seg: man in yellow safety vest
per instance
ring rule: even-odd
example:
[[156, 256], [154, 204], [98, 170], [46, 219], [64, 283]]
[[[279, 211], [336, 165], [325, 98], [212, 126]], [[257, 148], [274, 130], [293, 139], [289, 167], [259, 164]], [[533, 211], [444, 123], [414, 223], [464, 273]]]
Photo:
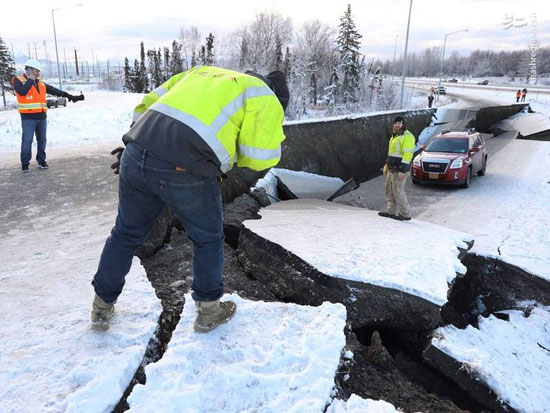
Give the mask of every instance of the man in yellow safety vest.
[[393, 218], [399, 220], [411, 220], [410, 206], [409, 206], [404, 186], [407, 178], [410, 174], [410, 164], [412, 160], [415, 148], [415, 138], [413, 134], [406, 129], [404, 117], [398, 116], [394, 120], [392, 126], [392, 135], [389, 142], [388, 154], [385, 166], [383, 170], [386, 177], [386, 187], [387, 211], [378, 212], [380, 216]]
[[236, 306], [232, 301], [219, 302], [223, 292], [222, 272], [224, 239], [221, 195], [218, 178], [235, 165], [260, 171], [271, 167], [279, 162], [281, 154], [281, 143], [285, 138], [282, 127], [284, 112], [289, 100], [289, 92], [283, 72], [277, 70], [265, 76], [250, 72], [242, 73], [215, 67], [199, 66], [176, 75], [145, 96], [135, 109], [133, 125], [123, 138], [126, 148], [118, 148], [112, 152], [120, 159], [112, 166], [116, 173], [120, 172], [118, 217], [103, 250], [97, 272], [92, 283], [96, 293], [92, 310], [92, 329], [108, 329], [115, 302], [121, 292], [135, 252], [141, 244], [164, 207], [168, 206], [180, 221], [193, 244], [193, 298], [197, 305], [198, 312], [194, 328], [198, 332], [206, 332], [229, 320], [235, 314]]

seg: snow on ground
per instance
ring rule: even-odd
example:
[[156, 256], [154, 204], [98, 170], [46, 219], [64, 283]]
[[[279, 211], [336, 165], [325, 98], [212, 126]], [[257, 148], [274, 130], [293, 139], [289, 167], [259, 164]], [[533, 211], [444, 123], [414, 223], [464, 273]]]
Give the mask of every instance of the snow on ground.
[[345, 343], [344, 329], [346, 320], [346, 310], [342, 304], [325, 303], [318, 307], [302, 306], [290, 303], [270, 303], [245, 300], [234, 294], [223, 297], [236, 301], [237, 313], [232, 320], [207, 334], [197, 334], [192, 330], [196, 312], [191, 295], [186, 295], [186, 300], [180, 321], [173, 334], [167, 350], [161, 360], [144, 368], [148, 380], [145, 385], [137, 385], [128, 399], [131, 411], [142, 412], [146, 411], [165, 412], [183, 411], [188, 412], [240, 412], [244, 411], [321, 412], [330, 401], [335, 375]]
[[[47, 151], [61, 150], [65, 153], [72, 150], [81, 154], [93, 149], [94, 146], [103, 145], [120, 146], [122, 135], [128, 131], [132, 120], [132, 114], [135, 107], [141, 100], [144, 95], [115, 92], [102, 92], [94, 91], [85, 93], [85, 100], [74, 103], [69, 102], [66, 107], [50, 108], [47, 113], [48, 124], [47, 137]], [[21, 143], [21, 119], [19, 113], [15, 110], [0, 112], [0, 153], [10, 155], [18, 160]], [[36, 143], [33, 143], [33, 157], [36, 153]]]
[[0, 326], [0, 384], [0, 412], [109, 412], [117, 404], [142, 360], [147, 346], [156, 328], [161, 311], [161, 306], [137, 258], [134, 262], [124, 290], [117, 303], [111, 330], [104, 333], [90, 330], [90, 311], [94, 293], [90, 282], [95, 272], [103, 245], [113, 223], [115, 211], [103, 211], [96, 209], [75, 210], [73, 214], [56, 211], [39, 217], [30, 208], [27, 222], [21, 222], [0, 239], [0, 283], [0, 312], [2, 319]]
[[490, 157], [488, 162], [487, 173], [484, 177], [474, 179], [470, 187], [464, 191], [456, 191], [430, 205], [417, 218], [458, 230], [470, 233], [474, 236], [475, 242], [472, 252], [482, 256], [495, 257], [519, 267], [532, 274], [550, 280], [550, 256], [548, 252], [550, 241], [548, 204], [550, 206], [550, 142], [514, 140], [503, 150]]
[[519, 132], [524, 136], [550, 129], [550, 117], [543, 112], [530, 113], [526, 112], [520, 112], [510, 117], [495, 124], [496, 127], [506, 131], [514, 130]]
[[[258, 235], [287, 249], [323, 273], [334, 277], [362, 282], [402, 291], [421, 297], [438, 305], [443, 305], [447, 300], [448, 286], [458, 273], [463, 274], [467, 271], [458, 258], [458, 247], [467, 249], [466, 241], [472, 241], [471, 236], [418, 220], [403, 222], [377, 216], [376, 212], [354, 207], [317, 200], [292, 200], [278, 203], [260, 210], [261, 219], [245, 221], [243, 225]], [[395, 254], [395, 245], [399, 245], [399, 254]], [[430, 254], [418, 254], [422, 250]]]
[[259, 188], [263, 188], [267, 193], [272, 203], [277, 201], [277, 185], [276, 176], [299, 198], [305, 198], [326, 199], [339, 189], [345, 183], [342, 179], [298, 171], [294, 171], [286, 169], [271, 168], [264, 178], [260, 179], [252, 189]]
[[401, 410], [398, 410], [391, 404], [382, 400], [363, 399], [354, 394], [345, 402], [341, 400], [334, 400], [327, 410], [327, 413], [396, 413]]
[[502, 320], [491, 315], [487, 318], [479, 317], [479, 329], [469, 326], [462, 330], [451, 325], [436, 330], [432, 343], [437, 348], [464, 364], [464, 368], [473, 372], [495, 392], [498, 398], [520, 412], [541, 412], [550, 410], [550, 393], [548, 389], [548, 378], [550, 374], [550, 307], [535, 307], [527, 318], [522, 311], [513, 310], [500, 312], [510, 315], [509, 321]]

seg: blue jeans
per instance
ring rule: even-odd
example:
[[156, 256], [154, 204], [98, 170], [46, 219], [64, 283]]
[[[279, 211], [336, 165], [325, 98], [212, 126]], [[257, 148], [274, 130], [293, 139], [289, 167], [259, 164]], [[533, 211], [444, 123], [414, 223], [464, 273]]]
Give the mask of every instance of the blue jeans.
[[39, 164], [46, 160], [46, 155], [45, 151], [47, 139], [46, 140], [47, 119], [28, 119], [22, 118], [22, 139], [20, 159], [22, 164], [29, 164], [32, 157], [32, 144], [34, 135], [36, 132], [37, 144], [37, 154], [36, 159]]
[[148, 233], [165, 206], [169, 207], [179, 220], [193, 244], [193, 299], [197, 301], [215, 301], [223, 295], [224, 238], [221, 193], [217, 178], [198, 176], [186, 171], [177, 171], [173, 165], [156, 157], [146, 150], [133, 143], [129, 143], [122, 155], [120, 169], [118, 214], [115, 225], [105, 244], [100, 260], [98, 270], [92, 282], [97, 295], [108, 303], [113, 303], [121, 293], [125, 282], [125, 276], [129, 272], [134, 254], [138, 247], [142, 245]]

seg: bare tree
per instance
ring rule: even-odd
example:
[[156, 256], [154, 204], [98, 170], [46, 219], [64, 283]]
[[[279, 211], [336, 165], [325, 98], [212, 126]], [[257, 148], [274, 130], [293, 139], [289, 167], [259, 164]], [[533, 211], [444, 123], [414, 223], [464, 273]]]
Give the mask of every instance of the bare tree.
[[315, 20], [304, 23], [300, 31], [296, 36], [297, 46], [295, 53], [296, 60], [298, 61], [302, 71], [307, 73], [309, 80], [310, 101], [316, 106], [318, 99], [319, 85], [326, 85], [330, 83], [331, 67], [331, 57], [335, 50], [334, 43], [335, 30], [318, 20]]
[[245, 25], [233, 34], [234, 54], [239, 56], [238, 60], [242, 68], [249, 68], [258, 72], [266, 73], [276, 68], [277, 64], [277, 49], [283, 47], [290, 42], [292, 35], [292, 24], [290, 18], [285, 18], [278, 12], [272, 11], [270, 12], [264, 11], [258, 13], [255, 18], [251, 23]]
[[180, 30], [179, 39], [182, 46], [182, 57], [184, 69], [186, 70], [193, 66], [197, 63], [197, 58], [199, 54], [201, 45], [201, 34], [196, 26], [192, 26], [191, 28], [187, 30], [183, 27]]

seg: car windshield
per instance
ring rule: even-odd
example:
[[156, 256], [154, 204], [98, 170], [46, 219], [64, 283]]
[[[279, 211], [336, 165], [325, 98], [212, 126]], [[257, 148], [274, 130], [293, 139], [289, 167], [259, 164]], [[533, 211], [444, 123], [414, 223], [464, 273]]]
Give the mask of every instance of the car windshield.
[[429, 143], [425, 150], [429, 152], [437, 152], [460, 153], [466, 153], [468, 149], [468, 139], [444, 139], [438, 138]]

